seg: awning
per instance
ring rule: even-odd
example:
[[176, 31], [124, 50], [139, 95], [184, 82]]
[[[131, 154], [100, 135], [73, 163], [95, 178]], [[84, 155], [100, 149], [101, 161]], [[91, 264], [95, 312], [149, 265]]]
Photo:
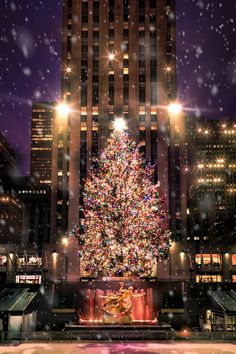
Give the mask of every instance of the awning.
[[235, 313], [236, 315], [236, 293], [232, 290], [220, 290], [212, 291], [212, 290], [207, 292], [210, 298], [216, 306], [222, 310], [223, 312], [233, 314]]
[[0, 294], [0, 312], [24, 312], [30, 304], [37, 294], [37, 292], [31, 291], [30, 288], [19, 289], [11, 288], [5, 288]]

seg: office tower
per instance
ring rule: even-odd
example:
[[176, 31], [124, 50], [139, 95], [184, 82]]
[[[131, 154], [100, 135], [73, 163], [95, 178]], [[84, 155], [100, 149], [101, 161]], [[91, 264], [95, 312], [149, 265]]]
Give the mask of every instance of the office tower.
[[188, 196], [188, 230], [189, 242], [194, 243], [193, 252], [193, 262], [195, 263], [196, 277], [196, 281], [211, 282], [230, 280], [236, 281], [236, 251], [235, 246], [236, 226], [236, 166], [235, 162], [236, 156], [236, 151], [235, 147], [236, 125], [235, 121], [231, 120], [206, 120], [203, 118], [190, 117], [187, 121], [187, 148], [189, 165]]
[[13, 191], [13, 179], [15, 172], [15, 152], [4, 136], [0, 133], [0, 244], [18, 244], [21, 242], [22, 222], [22, 204], [17, 197], [17, 196]]
[[79, 222], [79, 205], [82, 201], [83, 182], [95, 160], [113, 129], [113, 123], [116, 117], [123, 117], [126, 121], [128, 130], [132, 138], [141, 145], [141, 150], [146, 160], [157, 165], [155, 178], [159, 180], [162, 192], [167, 196], [166, 203], [171, 215], [170, 225], [174, 238], [180, 239], [184, 232], [184, 225], [180, 222], [182, 213], [181, 198], [183, 194], [180, 178], [184, 156], [180, 150], [184, 147], [182, 132], [183, 128], [180, 117], [169, 117], [166, 106], [176, 99], [175, 38], [175, 1], [162, 0], [156, 1], [151, 0], [133, 1], [123, 0], [95, 1], [69, 0], [63, 2], [63, 42], [62, 65], [62, 100], [70, 106], [70, 113], [55, 117], [54, 128], [52, 183], [51, 236], [52, 241], [69, 231]]
[[15, 152], [4, 136], [0, 133], [0, 188], [1, 186], [0, 194], [4, 194], [4, 192], [6, 192], [10, 190], [11, 185], [10, 181], [11, 177], [13, 177], [15, 173], [15, 167], [16, 163], [15, 158]]
[[50, 186], [51, 182], [51, 174], [52, 152], [53, 125], [54, 103], [36, 102], [38, 103], [33, 103], [32, 112], [31, 140], [31, 150], [30, 173], [31, 177], [35, 178], [35, 183], [42, 185]]

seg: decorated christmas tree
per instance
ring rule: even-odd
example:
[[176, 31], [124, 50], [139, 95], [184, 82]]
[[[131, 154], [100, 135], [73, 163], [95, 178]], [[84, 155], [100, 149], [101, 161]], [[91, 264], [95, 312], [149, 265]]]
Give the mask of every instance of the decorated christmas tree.
[[85, 181], [84, 195], [83, 216], [80, 227], [77, 227], [74, 233], [79, 239], [81, 259], [85, 270], [90, 274], [94, 276], [150, 276], [157, 259], [164, 259], [168, 257], [169, 243], [169, 233], [167, 229], [167, 213], [164, 206], [164, 199], [161, 195], [159, 185], [153, 182], [154, 167], [146, 165], [134, 141], [130, 139], [127, 133], [115, 132], [109, 139], [105, 148], [97, 162], [97, 167], [92, 169], [89, 178]]

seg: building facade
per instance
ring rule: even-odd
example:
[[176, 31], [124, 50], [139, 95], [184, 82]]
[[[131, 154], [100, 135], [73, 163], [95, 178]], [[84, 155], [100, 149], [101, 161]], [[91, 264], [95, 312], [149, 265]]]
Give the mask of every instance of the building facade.
[[155, 179], [160, 181], [161, 188], [166, 197], [166, 204], [171, 216], [170, 226], [174, 238], [178, 240], [186, 236], [186, 228], [184, 218], [184, 176], [180, 176], [184, 167], [184, 128], [181, 116], [169, 117], [167, 110], [168, 104], [176, 99], [175, 16], [175, 2], [168, 0], [155, 1], [151, 0], [135, 1], [122, 0], [98, 1], [67, 0], [63, 4], [63, 42], [62, 65], [62, 100], [70, 105], [70, 113], [65, 117], [55, 117], [54, 125], [52, 183], [51, 228], [51, 238], [52, 242], [66, 233], [79, 223], [82, 198], [83, 182], [100, 151], [113, 130], [113, 123], [116, 117], [124, 117], [130, 136], [139, 144], [146, 160], [157, 165]]
[[14, 150], [8, 142], [4, 135], [0, 133], [0, 188], [1, 186], [0, 194], [3, 194], [10, 190], [11, 182], [11, 178], [15, 175], [16, 159], [15, 152]]
[[188, 191], [188, 206], [187, 210], [188, 222], [188, 241], [192, 245], [192, 261], [194, 265], [194, 277], [197, 282], [211, 282], [232, 281], [236, 281], [236, 248], [235, 244], [236, 228], [236, 167], [235, 163], [236, 159], [236, 123], [232, 120], [207, 120], [203, 118], [192, 117], [187, 120], [187, 147], [189, 166]]

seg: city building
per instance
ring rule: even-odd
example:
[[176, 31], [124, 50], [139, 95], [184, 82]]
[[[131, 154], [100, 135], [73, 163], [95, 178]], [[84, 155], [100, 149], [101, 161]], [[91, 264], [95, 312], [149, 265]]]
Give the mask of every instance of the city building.
[[[15, 177], [15, 152], [5, 138], [1, 134], [0, 139], [0, 177], [1, 181], [0, 198], [0, 279], [5, 283], [42, 283], [45, 278], [42, 256], [45, 243], [49, 242], [50, 226], [50, 185], [43, 183], [40, 186], [39, 179], [32, 177]], [[36, 125], [34, 120], [33, 127], [32, 146], [38, 146], [40, 152], [40, 146], [35, 143]], [[51, 170], [51, 160], [48, 169]]]
[[10, 182], [15, 173], [16, 160], [15, 153], [14, 149], [11, 146], [2, 133], [0, 133], [0, 193], [1, 195], [5, 193], [10, 190], [11, 182]]
[[236, 229], [236, 144], [236, 122], [232, 120], [207, 120], [203, 118], [190, 117], [186, 120], [188, 167], [188, 206], [187, 210], [188, 224], [188, 241], [192, 246], [190, 250], [192, 261], [194, 277], [196, 282], [209, 282], [236, 281], [236, 247], [235, 243]]
[[0, 133], [0, 244], [18, 244], [21, 242], [22, 226], [22, 209], [23, 207], [20, 201], [17, 197], [17, 195], [13, 190], [13, 179], [15, 172], [15, 152], [4, 136]]
[[51, 243], [70, 232], [79, 221], [82, 199], [83, 181], [87, 176], [92, 165], [113, 129], [114, 120], [121, 117], [125, 119], [130, 136], [139, 144], [146, 160], [157, 165], [155, 179], [160, 181], [161, 188], [166, 197], [166, 204], [171, 216], [170, 223], [173, 240], [186, 240], [186, 208], [185, 187], [186, 175], [182, 173], [185, 169], [184, 128], [182, 113], [173, 109], [168, 112], [167, 106], [176, 100], [175, 15], [175, 2], [168, 0], [155, 1], [151, 0], [134, 1], [122, 0], [96, 1], [69, 1], [63, 1], [63, 41], [62, 64], [62, 103], [54, 121], [52, 184], [51, 225]]
[[55, 103], [49, 102], [34, 102], [32, 108], [31, 138], [31, 149], [30, 172], [30, 176], [35, 179], [34, 183], [41, 185], [50, 186], [51, 184], [51, 175], [52, 153], [53, 129], [53, 119], [54, 115]]

